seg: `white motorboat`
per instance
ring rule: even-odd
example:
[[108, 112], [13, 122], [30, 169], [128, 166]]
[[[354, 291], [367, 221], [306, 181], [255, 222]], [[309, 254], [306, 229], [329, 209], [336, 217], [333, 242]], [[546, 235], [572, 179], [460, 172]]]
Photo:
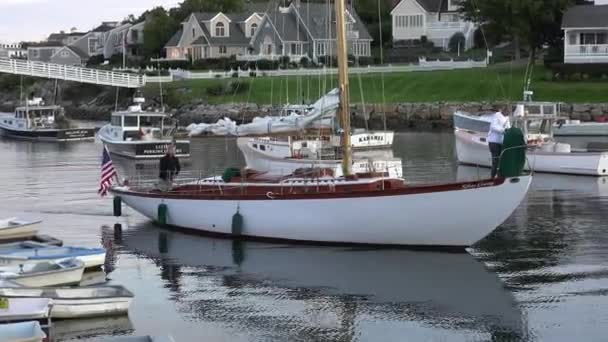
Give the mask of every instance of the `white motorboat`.
[[[16, 322], [36, 320], [47, 320], [49, 317], [51, 305], [51, 300], [47, 298], [5, 298], [8, 303], [8, 308], [4, 309], [0, 308], [0, 322]], [[1, 299], [4, 296], [0, 296]]]
[[65, 341], [90, 340], [100, 336], [123, 336], [132, 334], [134, 330], [132, 323], [127, 315], [121, 316], [86, 318], [81, 319], [55, 320], [52, 325], [50, 333], [56, 341]]
[[2, 251], [2, 246], [0, 246], [0, 267], [5, 266], [15, 266], [28, 263], [36, 263], [42, 261], [53, 261], [58, 262], [70, 259], [76, 259], [82, 261], [86, 268], [90, 268], [99, 267], [103, 265], [105, 261], [106, 251], [102, 248], [88, 248], [64, 246], [65, 247], [49, 246], [40, 246], [31, 248], [31, 245], [27, 245], [23, 250]]
[[9, 300], [16, 298], [47, 298], [52, 300], [51, 317], [63, 319], [109, 316], [126, 315], [133, 297], [132, 293], [122, 286], [101, 286], [97, 287], [71, 288], [0, 288], [0, 297], [9, 298]]
[[580, 122], [580, 120], [565, 120], [565, 121], [556, 123], [554, 129], [554, 135], [557, 136], [608, 136], [608, 122]]
[[127, 111], [119, 111], [112, 113], [110, 123], [102, 127], [97, 134], [99, 138], [108, 148], [111, 153], [129, 158], [140, 159], [155, 159], [164, 156], [169, 145], [173, 144], [175, 148], [176, 157], [189, 157], [190, 153], [190, 144], [189, 140], [174, 140], [173, 136], [176, 132], [176, 124], [169, 114], [162, 112], [152, 112], [143, 110], [142, 106], [144, 99], [137, 96], [134, 100], [135, 104], [129, 107]]
[[[294, 172], [299, 169], [314, 168], [322, 168], [331, 169], [336, 176], [342, 176], [342, 159], [337, 159], [333, 148], [328, 151], [326, 146], [328, 142], [322, 138], [295, 141], [290, 137], [263, 137], [259, 138], [237, 138], [237, 145], [243, 154], [248, 168], [258, 171], [286, 175]], [[403, 171], [402, 160], [393, 156], [392, 150], [372, 151], [355, 152], [353, 156], [354, 160], [352, 167], [354, 173], [384, 172], [393, 177], [402, 177]]]
[[31, 321], [29, 322], [16, 323], [8, 324], [4, 324], [0, 325], [0, 342], [41, 342], [45, 340], [47, 336], [41, 328], [38, 321]]
[[[556, 142], [553, 137], [553, 129], [555, 121], [559, 120], [557, 108], [557, 104], [545, 102], [522, 102], [517, 105], [516, 115], [512, 116], [511, 120], [514, 126], [522, 128], [528, 141], [528, 148], [526, 169], [542, 172], [592, 176], [603, 176], [608, 175], [608, 152], [591, 152], [584, 150], [573, 150], [569, 144]], [[463, 128], [470, 125], [457, 124], [455, 119], [456, 154], [459, 162], [463, 164], [476, 165], [487, 167], [491, 167], [491, 157], [486, 139], [487, 132], [481, 132]], [[461, 122], [466, 119], [469, 123], [475, 121], [482, 123], [487, 120], [462, 112], [455, 113]]]
[[84, 270], [84, 262], [77, 260], [72, 259], [59, 262], [43, 261], [36, 263], [26, 264], [22, 266], [0, 267], [0, 280], [8, 280], [26, 287], [39, 287], [58, 286], [78, 284], [82, 278]]
[[0, 132], [5, 136], [18, 139], [48, 141], [59, 142], [85, 140], [93, 140], [95, 133], [94, 128], [78, 128], [70, 127], [69, 123], [65, 117], [63, 108], [59, 106], [53, 105], [48, 106], [43, 103], [42, 99], [38, 98], [32, 100], [28, 100], [26, 106], [16, 108], [14, 113], [0, 113]]
[[[353, 172], [350, 120], [345, 8], [344, 0], [336, 0], [335, 5], [339, 76], [338, 101], [334, 104], [339, 110], [343, 133], [342, 146], [342, 176], [338, 176], [331, 170], [317, 168], [284, 176], [271, 177], [266, 173], [249, 170], [237, 175], [228, 172], [222, 178], [204, 179], [195, 184], [178, 185], [166, 193], [135, 183], [112, 187], [111, 192], [130, 207], [149, 218], [166, 225], [229, 237], [336, 244], [410, 245], [426, 247], [462, 249], [485, 237], [509, 217], [526, 196], [532, 177], [528, 175], [512, 175], [508, 177], [471, 182], [443, 184], [408, 185], [403, 178], [391, 177], [386, 171], [361, 173]], [[473, 208], [484, 207], [491, 202], [493, 208], [467, 215]], [[441, 215], [437, 215], [437, 208], [441, 208]], [[298, 120], [294, 120], [294, 126], [298, 126]], [[277, 122], [268, 121], [269, 125]]]
[[32, 237], [36, 235], [38, 231], [38, 226], [41, 221], [32, 221], [15, 218], [9, 218], [0, 220], [0, 241], [7, 240], [14, 240], [28, 238]]

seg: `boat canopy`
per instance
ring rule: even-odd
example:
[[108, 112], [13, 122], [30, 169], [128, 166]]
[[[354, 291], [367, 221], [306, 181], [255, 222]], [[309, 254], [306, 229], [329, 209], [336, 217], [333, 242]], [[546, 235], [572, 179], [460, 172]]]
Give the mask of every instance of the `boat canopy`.
[[303, 114], [292, 113], [285, 116], [275, 116], [257, 117], [253, 119], [251, 123], [238, 125], [237, 123], [228, 118], [221, 119], [217, 123], [209, 124], [203, 123], [190, 125], [186, 128], [189, 132], [189, 136], [197, 136], [210, 134], [224, 136], [228, 135], [233, 136], [248, 136], [265, 135], [282, 134], [301, 131], [310, 128], [320, 129], [333, 127], [334, 118], [339, 105], [339, 93], [338, 89], [334, 89], [324, 96], [311, 106], [311, 109]]

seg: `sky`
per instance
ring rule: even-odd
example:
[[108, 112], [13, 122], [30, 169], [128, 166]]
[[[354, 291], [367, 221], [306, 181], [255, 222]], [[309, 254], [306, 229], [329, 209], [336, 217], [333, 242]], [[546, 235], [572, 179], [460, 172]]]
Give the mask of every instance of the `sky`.
[[74, 27], [81, 31], [88, 31], [99, 25], [103, 21], [120, 21], [130, 14], [138, 16], [146, 10], [158, 6], [163, 6], [167, 8], [175, 6], [181, 0], [0, 0], [0, 42], [7, 43], [26, 41], [40, 41], [46, 39], [50, 33], [63, 30], [67, 32]]

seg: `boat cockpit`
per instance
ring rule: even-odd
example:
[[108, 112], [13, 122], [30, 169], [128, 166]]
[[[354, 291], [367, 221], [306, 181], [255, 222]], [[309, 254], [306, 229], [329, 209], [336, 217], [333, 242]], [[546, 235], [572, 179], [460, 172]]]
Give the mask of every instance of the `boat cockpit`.
[[122, 137], [124, 141], [147, 140], [158, 140], [170, 135], [170, 131], [175, 128], [175, 124], [174, 120], [164, 113], [144, 112], [132, 113], [134, 112], [116, 112], [112, 114], [111, 123], [114, 129], [122, 129]]

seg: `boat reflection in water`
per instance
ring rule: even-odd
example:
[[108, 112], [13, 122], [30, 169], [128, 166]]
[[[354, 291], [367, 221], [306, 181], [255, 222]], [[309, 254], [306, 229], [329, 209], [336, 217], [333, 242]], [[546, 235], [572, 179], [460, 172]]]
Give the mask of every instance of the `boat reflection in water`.
[[99, 336], [116, 335], [127, 335], [134, 332], [133, 326], [128, 316], [123, 316], [119, 317], [108, 317], [84, 319], [72, 320], [62, 320], [54, 321], [50, 332], [53, 341], [70, 341], [94, 338]]
[[371, 333], [401, 339], [406, 329], [409, 336], [434, 334], [459, 333], [494, 340], [525, 339], [528, 329], [511, 293], [505, 289], [500, 279], [469, 254], [452, 254], [401, 250], [298, 246], [236, 241], [195, 236], [162, 230], [149, 223], [124, 229], [122, 247], [125, 252], [152, 259], [160, 269], [160, 276], [166, 281], [181, 312], [198, 320], [225, 323], [238, 330], [262, 330], [285, 337], [307, 340], [351, 340], [358, 335]]

